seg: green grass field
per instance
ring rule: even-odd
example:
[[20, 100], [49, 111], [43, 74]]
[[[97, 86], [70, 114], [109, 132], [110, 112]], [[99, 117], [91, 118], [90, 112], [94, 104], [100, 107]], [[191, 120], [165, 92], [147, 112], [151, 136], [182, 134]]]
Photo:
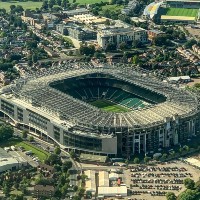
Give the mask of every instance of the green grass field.
[[102, 6], [102, 11], [107, 10], [107, 9], [110, 10], [115, 11], [119, 11], [120, 9], [120, 12], [123, 7], [122, 5], [111, 5], [107, 4], [109, 5]]
[[178, 8], [167, 8], [166, 11], [166, 15], [171, 16], [181, 16], [192, 17], [196, 17], [198, 13], [198, 9], [194, 9]]
[[109, 101], [103, 100], [95, 100], [97, 101], [90, 102], [90, 104], [99, 108], [100, 108], [105, 111], [112, 112], [125, 112], [129, 111], [129, 109], [121, 106]]
[[[93, 4], [103, 2], [109, 2], [109, 0], [76, 0], [76, 3], [83, 4], [81, 5], [88, 4]], [[72, 1], [74, 0], [69, 0], [70, 3], [74, 2]]]
[[25, 9], [35, 10], [36, 8], [40, 8], [42, 6], [42, 2], [34, 2], [30, 1], [24, 2], [15, 1], [3, 2], [0, 1], [0, 8], [3, 8], [7, 10], [5, 11], [10, 11], [10, 5], [16, 5], [14, 6], [20, 5]]
[[13, 138], [3, 143], [0, 143], [0, 147], [7, 147], [14, 146], [18, 147], [20, 146], [22, 147], [27, 151], [31, 150], [34, 155], [38, 157], [40, 161], [42, 161], [46, 159], [50, 154], [42, 149], [38, 148], [31, 144], [22, 140], [23, 139], [17, 138]]
[[[8, 12], [10, 9], [10, 5], [20, 5], [25, 9], [35, 10], [37, 8], [41, 8], [42, 4], [42, 0], [41, 2], [35, 2], [31, 1], [21, 2], [13, 0], [8, 2], [3, 2], [0, 0], [0, 8], [3, 8], [7, 10]], [[76, 2], [82, 5], [89, 4], [100, 3], [101, 1], [103, 2], [107, 2], [110, 0], [76, 0]], [[74, 0], [70, 0], [70, 3], [74, 2], [72, 1]]]

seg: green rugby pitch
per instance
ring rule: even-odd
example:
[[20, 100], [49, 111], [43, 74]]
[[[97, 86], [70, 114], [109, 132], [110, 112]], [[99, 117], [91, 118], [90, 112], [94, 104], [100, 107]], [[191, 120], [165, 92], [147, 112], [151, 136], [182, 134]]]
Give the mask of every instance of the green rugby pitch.
[[97, 101], [90, 102], [90, 104], [99, 108], [105, 111], [110, 112], [125, 112], [130, 111], [129, 109], [116, 104], [116, 103], [111, 102], [106, 100], [95, 100]]

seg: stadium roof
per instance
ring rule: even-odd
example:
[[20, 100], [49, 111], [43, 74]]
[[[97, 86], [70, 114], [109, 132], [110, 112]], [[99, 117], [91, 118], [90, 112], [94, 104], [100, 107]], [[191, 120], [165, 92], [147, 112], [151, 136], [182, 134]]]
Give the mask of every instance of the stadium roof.
[[150, 17], [151, 19], [157, 14], [158, 10], [163, 3], [164, 2], [157, 2], [159, 3], [154, 2], [152, 3], [151, 3], [145, 7], [143, 14], [144, 15]]
[[194, 21], [197, 19], [195, 17], [191, 17], [181, 16], [175, 16], [161, 15], [161, 20], [172, 20], [177, 21], [175, 20], [180, 21]]
[[[114, 65], [116, 66], [102, 65], [94, 66], [89, 63], [69, 63], [69, 64], [53, 68], [40, 74], [39, 73], [27, 75], [25, 78], [21, 79], [14, 85], [7, 86], [1, 89], [1, 93], [5, 94], [0, 96], [7, 101], [25, 108], [37, 113], [45, 117], [49, 120], [61, 125], [64, 121], [67, 127], [71, 127], [73, 126], [76, 131], [75, 127], [83, 127], [87, 128], [88, 132], [82, 131], [77, 132], [74, 134], [87, 134], [88, 137], [112, 137], [112, 134], [99, 134], [99, 128], [103, 126], [103, 130], [107, 127], [128, 127], [139, 128], [152, 127], [156, 125], [162, 124], [168, 119], [180, 118], [192, 115], [198, 112], [198, 102], [195, 96], [190, 94], [189, 92], [174, 88], [170, 85], [163, 83], [155, 78], [145, 77], [142, 76], [143, 73], [135, 71], [133, 66], [127, 67], [129, 66]], [[153, 105], [144, 109], [134, 110], [123, 113], [106, 112], [83, 101], [76, 99], [71, 96], [49, 86], [50, 83], [58, 83], [66, 79], [83, 75], [88, 75], [91, 74], [103, 74], [107, 76], [109, 75], [115, 78], [148, 90], [167, 97], [166, 101], [162, 103]]]

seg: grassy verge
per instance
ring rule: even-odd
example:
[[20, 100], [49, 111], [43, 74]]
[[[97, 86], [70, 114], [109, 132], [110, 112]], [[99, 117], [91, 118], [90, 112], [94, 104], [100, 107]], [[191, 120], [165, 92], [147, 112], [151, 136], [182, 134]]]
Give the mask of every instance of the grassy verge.
[[19, 146], [23, 147], [26, 151], [30, 151], [31, 150], [33, 154], [39, 158], [39, 160], [43, 161], [44, 160], [50, 155], [50, 154], [42, 149], [36, 147], [32, 145], [27, 142], [23, 142], [25, 141], [18, 143], [16, 146], [20, 147]]
[[66, 42], [72, 47], [74, 47], [74, 45], [71, 39], [66, 36], [63, 36], [63, 37], [65, 41]]
[[42, 149], [39, 148], [29, 143], [24, 141], [20, 138], [13, 138], [5, 142], [1, 143], [0, 142], [0, 147], [5, 147], [14, 146], [18, 147], [20, 146], [24, 148], [26, 152], [31, 150], [34, 155], [38, 157], [41, 161], [45, 160], [50, 154]]

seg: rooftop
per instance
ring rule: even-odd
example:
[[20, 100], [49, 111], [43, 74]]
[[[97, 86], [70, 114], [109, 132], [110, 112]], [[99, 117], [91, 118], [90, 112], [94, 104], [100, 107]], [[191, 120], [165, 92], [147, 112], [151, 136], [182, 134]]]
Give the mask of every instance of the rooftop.
[[93, 155], [89, 154], [85, 154], [81, 153], [80, 158], [80, 160], [92, 161], [95, 162], [93, 161], [98, 162], [105, 163], [107, 160], [107, 156]]
[[161, 19], [164, 20], [172, 20], [187, 21], [195, 21], [196, 18], [194, 17], [178, 16], [175, 16], [161, 15]]
[[35, 185], [34, 188], [34, 190], [41, 191], [47, 191], [48, 192], [53, 191], [54, 193], [55, 189], [53, 186], [49, 185], [43, 186], [45, 185]]
[[98, 195], [101, 195], [110, 196], [111, 194], [116, 195], [124, 194], [124, 196], [127, 196], [127, 187], [125, 186], [121, 186], [117, 187], [98, 187]]

